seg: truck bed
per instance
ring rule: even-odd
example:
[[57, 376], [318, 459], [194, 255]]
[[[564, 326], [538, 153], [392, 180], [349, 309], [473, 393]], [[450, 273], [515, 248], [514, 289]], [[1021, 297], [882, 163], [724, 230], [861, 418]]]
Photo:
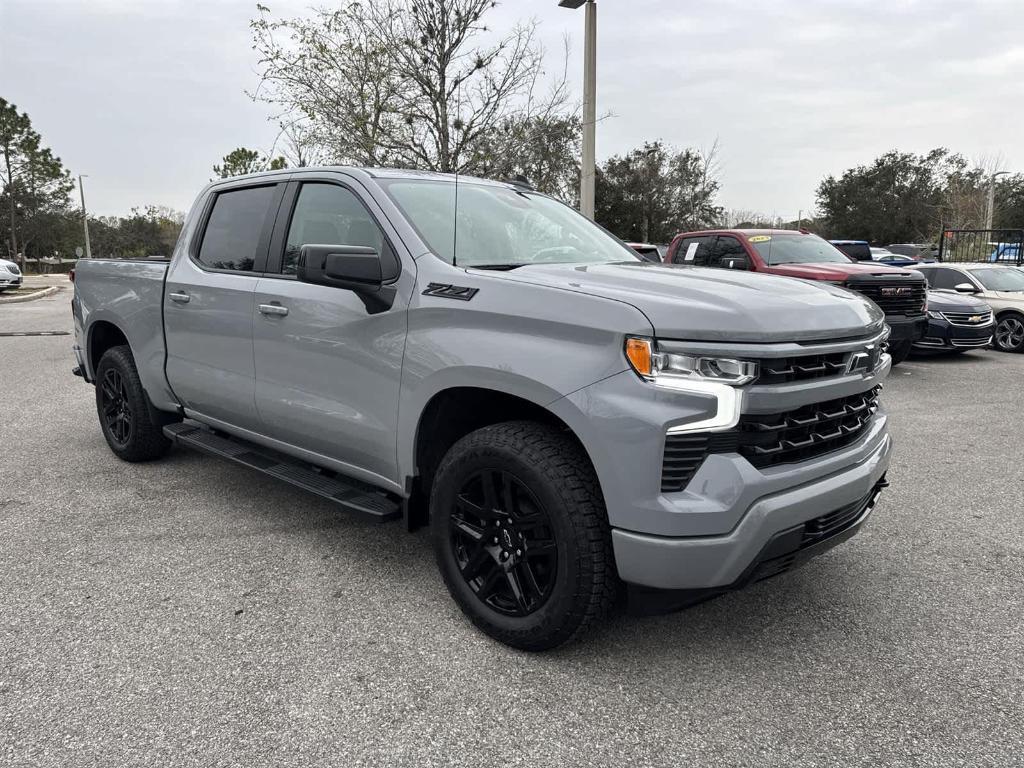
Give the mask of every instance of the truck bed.
[[85, 373], [88, 380], [95, 380], [95, 362], [88, 357], [89, 339], [82, 337], [81, 328], [90, 328], [90, 333], [97, 333], [102, 326], [92, 324], [106, 321], [123, 330], [133, 351], [142, 383], [156, 407], [174, 410], [177, 404], [164, 378], [165, 347], [162, 320], [164, 283], [169, 265], [168, 259], [82, 259], [77, 262], [75, 270], [76, 297], [73, 306], [75, 317], [77, 342], [85, 351]]

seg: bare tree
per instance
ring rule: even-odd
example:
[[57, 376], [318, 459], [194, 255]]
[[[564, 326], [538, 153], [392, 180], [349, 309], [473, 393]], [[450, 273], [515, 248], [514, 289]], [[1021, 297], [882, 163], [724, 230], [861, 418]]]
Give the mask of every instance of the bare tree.
[[541, 94], [543, 50], [536, 40], [536, 21], [520, 25], [491, 43], [483, 44], [484, 16], [496, 3], [492, 0], [377, 0], [372, 3], [349, 2], [337, 10], [318, 9], [308, 18], [275, 20], [265, 6], [258, 6], [260, 15], [251, 22], [255, 48], [260, 56], [261, 82], [253, 97], [279, 106], [285, 120], [301, 119], [308, 127], [308, 138], [335, 161], [371, 165], [398, 165], [447, 172], [481, 172], [489, 156], [484, 150], [504, 126], [548, 119], [562, 111], [568, 99], [564, 82]]

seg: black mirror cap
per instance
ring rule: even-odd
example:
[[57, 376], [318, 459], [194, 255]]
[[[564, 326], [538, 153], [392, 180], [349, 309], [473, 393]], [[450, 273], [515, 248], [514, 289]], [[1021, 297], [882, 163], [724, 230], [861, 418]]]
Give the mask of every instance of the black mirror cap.
[[380, 288], [384, 279], [380, 255], [376, 249], [367, 246], [307, 244], [301, 247], [297, 268], [297, 278], [302, 282], [361, 290], [372, 290]]

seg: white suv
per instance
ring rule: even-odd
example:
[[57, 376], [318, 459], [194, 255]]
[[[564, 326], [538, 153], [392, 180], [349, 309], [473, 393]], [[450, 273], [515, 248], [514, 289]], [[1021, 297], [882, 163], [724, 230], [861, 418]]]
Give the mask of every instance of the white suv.
[[1024, 352], [1024, 271], [1012, 266], [989, 263], [933, 263], [914, 267], [925, 275], [932, 289], [971, 294], [983, 300], [990, 305], [996, 316], [996, 323], [993, 342], [997, 349], [1008, 352]]

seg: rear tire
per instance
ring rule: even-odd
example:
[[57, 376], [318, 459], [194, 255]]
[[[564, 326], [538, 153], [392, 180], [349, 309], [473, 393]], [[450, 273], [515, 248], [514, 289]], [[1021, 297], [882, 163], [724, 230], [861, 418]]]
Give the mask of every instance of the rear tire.
[[595, 473], [579, 444], [558, 429], [541, 423], [521, 421], [487, 426], [462, 438], [446, 453], [433, 480], [430, 505], [432, 536], [438, 566], [450, 593], [467, 617], [482, 631], [502, 643], [527, 651], [545, 651], [575, 638], [612, 611], [621, 587], [615, 570], [607, 514]]
[[993, 337], [993, 344], [996, 349], [1005, 352], [1019, 352], [1024, 351], [1024, 316], [1014, 312], [1007, 312], [997, 318], [997, 322]]
[[900, 364], [907, 359], [910, 354], [913, 343], [911, 340], [907, 340], [890, 344], [889, 349], [889, 353], [891, 357], [893, 366]]
[[111, 450], [121, 459], [130, 462], [149, 461], [163, 456], [171, 446], [171, 442], [163, 435], [162, 425], [153, 421], [147, 396], [141, 384], [134, 361], [128, 346], [122, 345], [107, 350], [102, 356], [96, 370], [96, 405], [101, 428]]

